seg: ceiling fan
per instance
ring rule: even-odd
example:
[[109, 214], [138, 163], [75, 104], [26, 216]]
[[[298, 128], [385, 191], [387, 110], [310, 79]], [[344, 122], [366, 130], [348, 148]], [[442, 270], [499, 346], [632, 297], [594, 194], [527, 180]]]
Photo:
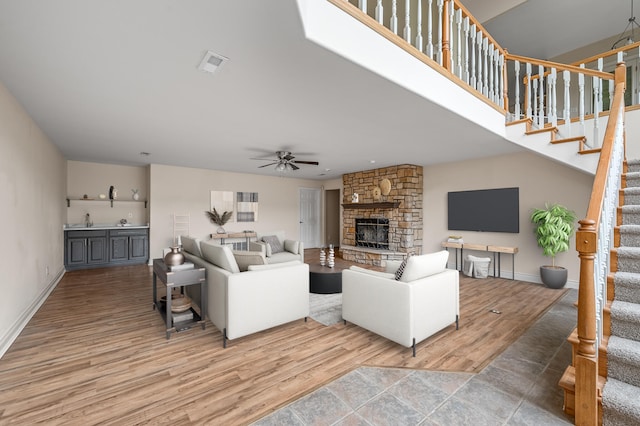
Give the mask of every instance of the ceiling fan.
[[[295, 157], [288, 151], [278, 151], [275, 153], [277, 157], [276, 159], [266, 159], [268, 161], [272, 161], [271, 163], [260, 166], [257, 168], [261, 168], [268, 167], [274, 165], [276, 171], [284, 172], [294, 170], [298, 170], [299, 168], [296, 164], [316, 165], [320, 164], [316, 161], [308, 161], [294, 160]], [[265, 159], [258, 159], [261, 160], [265, 160]]]

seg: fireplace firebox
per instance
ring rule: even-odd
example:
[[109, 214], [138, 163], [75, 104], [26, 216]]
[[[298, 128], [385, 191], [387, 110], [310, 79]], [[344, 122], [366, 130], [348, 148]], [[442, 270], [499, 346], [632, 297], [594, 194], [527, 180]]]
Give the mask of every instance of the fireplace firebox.
[[383, 218], [356, 218], [356, 246], [371, 248], [382, 249], [386, 250], [389, 249], [389, 219]]

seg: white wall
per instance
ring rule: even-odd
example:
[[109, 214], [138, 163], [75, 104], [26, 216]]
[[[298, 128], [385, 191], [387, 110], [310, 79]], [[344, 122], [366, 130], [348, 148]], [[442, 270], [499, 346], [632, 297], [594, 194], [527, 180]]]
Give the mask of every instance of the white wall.
[[0, 354], [4, 353], [64, 273], [63, 256], [63, 233], [62, 228], [66, 215], [64, 200], [66, 195], [66, 163], [61, 153], [47, 138], [1, 82], [0, 85], [0, 193], [2, 197], [2, 208], [0, 214], [4, 235], [0, 250], [3, 267], [3, 274], [0, 284]]
[[[132, 202], [132, 189], [139, 189], [139, 200], [146, 200], [148, 196], [148, 166], [126, 166], [88, 162], [67, 161], [67, 195], [72, 200], [81, 198], [86, 194], [90, 199], [95, 197], [96, 201], [83, 201], [77, 202], [71, 201], [71, 205], [66, 211], [66, 223], [83, 223], [86, 213], [90, 214], [94, 225], [101, 224], [113, 225], [124, 219], [133, 224], [145, 224], [149, 221], [148, 208], [145, 209], [144, 202], [136, 203]], [[103, 194], [108, 198], [110, 186], [114, 186], [118, 191], [118, 201], [112, 207], [108, 201], [99, 201], [99, 195]]]
[[[579, 219], [585, 215], [593, 181], [593, 177], [531, 153], [520, 153], [475, 160], [424, 167], [424, 252], [432, 252], [441, 249], [440, 244], [451, 234], [462, 235], [465, 242], [472, 243], [511, 246], [519, 247], [519, 252], [515, 258], [516, 279], [539, 283], [539, 265], [551, 264], [551, 259], [543, 256], [542, 251], [537, 245], [529, 218], [533, 208], [542, 207], [547, 203], [560, 203], [576, 212]], [[519, 234], [463, 231], [447, 231], [447, 192], [454, 191], [498, 188], [519, 186], [520, 208], [520, 230]], [[579, 278], [579, 266], [574, 237], [572, 237], [570, 250], [556, 256], [556, 263], [569, 269], [569, 286], [576, 286]], [[502, 255], [502, 276], [511, 276], [511, 255]]]
[[249, 229], [261, 232], [284, 230], [287, 237], [299, 238], [299, 188], [322, 188], [323, 182], [319, 181], [236, 173], [162, 165], [150, 165], [150, 258], [162, 257], [162, 250], [170, 246], [173, 240], [173, 214], [190, 213], [191, 236], [209, 239], [209, 234], [215, 233], [217, 226], [211, 223], [205, 214], [210, 208], [210, 191], [259, 192], [258, 221], [253, 223], [228, 222], [224, 227], [228, 232], [237, 232]]

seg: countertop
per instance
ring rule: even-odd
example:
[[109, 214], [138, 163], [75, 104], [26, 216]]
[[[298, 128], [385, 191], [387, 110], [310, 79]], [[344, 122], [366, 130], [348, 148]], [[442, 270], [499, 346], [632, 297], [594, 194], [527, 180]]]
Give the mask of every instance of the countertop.
[[145, 229], [150, 228], [148, 224], [144, 225], [140, 224], [128, 224], [124, 226], [120, 225], [108, 224], [96, 224], [89, 227], [84, 224], [66, 224], [62, 226], [64, 231], [89, 230], [94, 230], [117, 229]]

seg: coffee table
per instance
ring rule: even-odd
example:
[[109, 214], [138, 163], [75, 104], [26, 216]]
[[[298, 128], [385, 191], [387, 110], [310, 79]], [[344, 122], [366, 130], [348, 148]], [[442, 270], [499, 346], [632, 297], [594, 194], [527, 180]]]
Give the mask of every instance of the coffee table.
[[343, 268], [336, 266], [332, 268], [314, 263], [309, 265], [309, 290], [311, 293], [324, 294], [342, 293], [342, 280], [341, 280]]

